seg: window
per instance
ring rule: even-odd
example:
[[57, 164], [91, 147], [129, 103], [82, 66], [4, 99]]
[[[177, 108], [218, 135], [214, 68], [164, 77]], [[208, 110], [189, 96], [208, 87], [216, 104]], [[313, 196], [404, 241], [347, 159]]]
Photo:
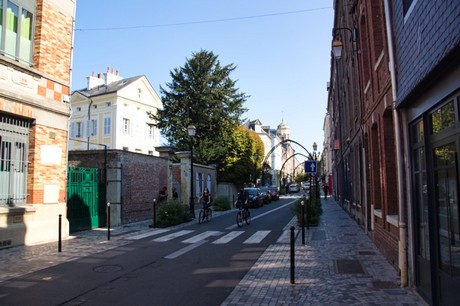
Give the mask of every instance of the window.
[[33, 0], [0, 0], [0, 52], [9, 57], [26, 63], [31, 65], [32, 61], [32, 52], [33, 48], [32, 44], [33, 34], [34, 13], [35, 1]]
[[456, 119], [455, 116], [454, 102], [452, 100], [435, 111], [431, 116], [431, 133], [436, 134], [446, 129], [454, 127]]
[[146, 138], [150, 139], [154, 139], [154, 126], [152, 124], [148, 124], [148, 128], [147, 126], [148, 130], [147, 135], [148, 137]]
[[128, 135], [130, 134], [130, 120], [126, 118], [123, 118], [123, 123], [122, 130], [123, 134]]
[[111, 133], [111, 117], [105, 117], [104, 120], [104, 135], [110, 135]]
[[28, 159], [29, 137], [30, 123], [26, 121], [6, 116], [0, 114], [0, 205], [9, 205], [26, 204], [27, 192], [27, 173]]
[[83, 137], [83, 123], [81, 122], [76, 122], [75, 125], [76, 133], [75, 137], [79, 138]]
[[87, 136], [97, 136], [97, 120], [95, 119], [93, 119], [89, 121], [87, 125]]

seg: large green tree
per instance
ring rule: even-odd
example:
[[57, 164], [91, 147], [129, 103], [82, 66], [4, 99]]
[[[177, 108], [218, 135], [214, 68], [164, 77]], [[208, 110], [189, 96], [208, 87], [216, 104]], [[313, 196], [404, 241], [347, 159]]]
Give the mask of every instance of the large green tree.
[[227, 145], [227, 153], [225, 161], [222, 166], [218, 168], [219, 181], [231, 182], [240, 187], [247, 185], [250, 183], [254, 183], [257, 177], [259, 177], [261, 160], [264, 153], [263, 143], [259, 136], [255, 132], [239, 126], [232, 134]]
[[241, 92], [236, 87], [236, 81], [231, 79], [230, 74], [237, 68], [232, 64], [222, 66], [216, 55], [209, 51], [202, 50], [192, 54], [191, 58], [187, 60], [183, 67], [175, 68], [170, 74], [172, 81], [166, 84], [166, 88], [160, 86], [160, 92], [163, 108], [156, 113], [149, 113], [150, 117], [157, 122], [158, 127], [170, 144], [175, 146], [180, 150], [188, 150], [190, 143], [190, 138], [187, 131], [187, 126], [192, 123], [196, 128], [196, 135], [193, 139], [193, 147], [196, 162], [206, 164], [212, 163], [221, 164], [225, 161], [229, 142], [235, 129], [240, 125], [240, 117], [246, 110], [243, 105], [247, 98], [246, 94]]

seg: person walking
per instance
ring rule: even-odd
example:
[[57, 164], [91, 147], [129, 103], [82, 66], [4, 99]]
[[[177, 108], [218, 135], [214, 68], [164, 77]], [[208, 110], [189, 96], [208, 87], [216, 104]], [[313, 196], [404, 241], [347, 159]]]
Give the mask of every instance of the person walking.
[[167, 188], [165, 185], [159, 193], [159, 202], [163, 202], [167, 200]]
[[324, 184], [323, 189], [325, 198], [327, 198], [328, 194], [328, 190], [329, 188], [327, 184]]

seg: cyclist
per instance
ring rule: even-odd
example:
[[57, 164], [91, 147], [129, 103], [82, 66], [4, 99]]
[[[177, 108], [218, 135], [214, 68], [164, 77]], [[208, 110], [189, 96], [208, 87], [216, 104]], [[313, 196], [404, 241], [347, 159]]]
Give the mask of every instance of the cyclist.
[[243, 210], [248, 211], [249, 207], [248, 206], [248, 200], [249, 196], [248, 192], [243, 189], [245, 188], [241, 188], [238, 195], [237, 204], [237, 208], [240, 208], [241, 205]]
[[209, 209], [212, 205], [212, 197], [207, 188], [205, 188], [202, 195], [199, 200], [199, 202], [203, 201], [203, 209], [205, 210]]

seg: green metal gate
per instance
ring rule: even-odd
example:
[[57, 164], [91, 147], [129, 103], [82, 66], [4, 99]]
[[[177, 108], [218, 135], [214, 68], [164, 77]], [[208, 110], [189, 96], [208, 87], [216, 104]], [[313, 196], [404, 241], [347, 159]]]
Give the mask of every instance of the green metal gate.
[[101, 175], [103, 171], [96, 168], [80, 168], [70, 167], [68, 173], [67, 212], [67, 217], [69, 221], [70, 228], [70, 232], [74, 232], [106, 226], [105, 183]]

